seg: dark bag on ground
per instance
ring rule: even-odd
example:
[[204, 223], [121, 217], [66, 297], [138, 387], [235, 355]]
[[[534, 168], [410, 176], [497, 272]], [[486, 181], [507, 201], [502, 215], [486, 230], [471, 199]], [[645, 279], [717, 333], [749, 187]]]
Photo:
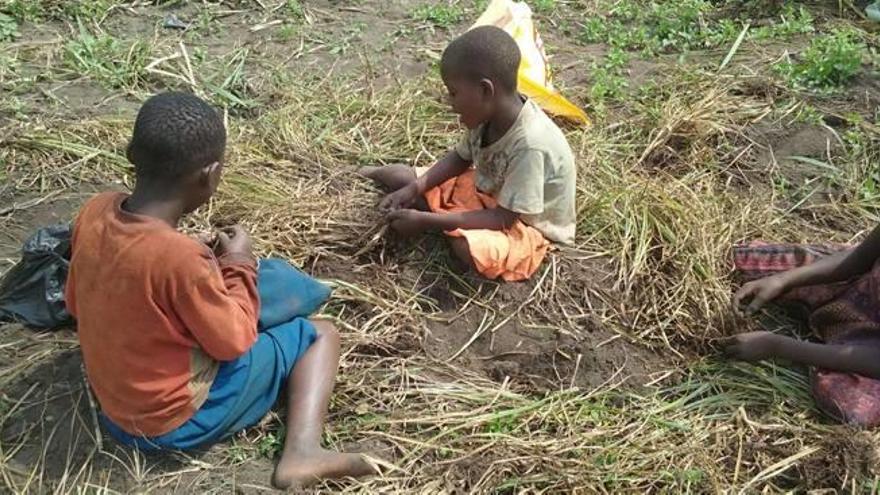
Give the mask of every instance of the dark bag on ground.
[[74, 320], [65, 308], [64, 291], [69, 266], [71, 229], [69, 224], [59, 224], [39, 229], [23, 246], [21, 260], [8, 271], [0, 280], [0, 321], [16, 321], [30, 326], [50, 329], [73, 324]]

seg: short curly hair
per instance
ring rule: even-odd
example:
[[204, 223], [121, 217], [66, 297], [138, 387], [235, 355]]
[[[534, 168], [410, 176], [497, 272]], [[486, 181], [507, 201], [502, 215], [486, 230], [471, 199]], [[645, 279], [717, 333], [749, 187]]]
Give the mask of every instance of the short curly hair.
[[521, 54], [518, 46], [513, 38], [505, 31], [495, 26], [480, 26], [465, 33], [451, 42], [443, 53], [440, 66], [442, 74], [464, 76], [474, 80], [490, 79], [495, 85], [514, 93], [517, 89], [517, 75], [521, 59]]
[[173, 180], [214, 162], [222, 161], [226, 144], [226, 131], [221, 117], [207, 102], [192, 94], [180, 92], [168, 92], [151, 96], [139, 110], [135, 123], [132, 137], [127, 150], [127, 157], [134, 166], [137, 178], [166, 181]]

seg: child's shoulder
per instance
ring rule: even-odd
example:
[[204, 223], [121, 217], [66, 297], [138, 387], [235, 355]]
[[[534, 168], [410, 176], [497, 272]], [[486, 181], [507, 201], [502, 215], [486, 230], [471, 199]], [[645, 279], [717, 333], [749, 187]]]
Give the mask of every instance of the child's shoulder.
[[521, 124], [520, 137], [516, 147], [522, 151], [533, 150], [551, 153], [555, 155], [560, 153], [571, 154], [570, 146], [563, 132], [556, 124], [531, 98], [526, 103], [523, 109], [524, 113]]

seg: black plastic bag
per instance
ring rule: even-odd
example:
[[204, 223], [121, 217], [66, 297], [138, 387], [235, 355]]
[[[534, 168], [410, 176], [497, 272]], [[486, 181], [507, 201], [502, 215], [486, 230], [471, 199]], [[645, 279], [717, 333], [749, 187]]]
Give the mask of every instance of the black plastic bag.
[[69, 266], [71, 233], [69, 224], [59, 224], [39, 229], [23, 246], [21, 260], [8, 271], [0, 281], [0, 320], [15, 321], [31, 326], [50, 329], [73, 324], [74, 320], [66, 309], [64, 299], [64, 290]]

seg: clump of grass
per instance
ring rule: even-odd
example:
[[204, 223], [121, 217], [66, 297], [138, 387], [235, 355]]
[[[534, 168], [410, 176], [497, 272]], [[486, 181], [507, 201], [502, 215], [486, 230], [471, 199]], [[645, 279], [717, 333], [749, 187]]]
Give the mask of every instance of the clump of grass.
[[776, 67], [791, 84], [797, 87], [806, 87], [824, 90], [831, 90], [844, 84], [859, 72], [865, 47], [851, 30], [836, 30], [828, 34], [813, 39], [809, 47], [802, 53], [797, 61], [786, 61]]
[[78, 32], [64, 47], [64, 58], [66, 65], [76, 73], [89, 76], [111, 88], [118, 89], [132, 89], [144, 80], [147, 62], [151, 51], [149, 43], [139, 40], [128, 42], [123, 42], [104, 32], [94, 34], [80, 25]]
[[284, 41], [288, 41], [292, 40], [297, 37], [299, 33], [299, 29], [297, 26], [290, 24], [285, 24], [278, 29], [277, 36], [279, 40]]
[[412, 16], [417, 20], [430, 23], [437, 27], [448, 28], [460, 22], [463, 18], [464, 12], [462, 8], [456, 4], [434, 4], [430, 5], [425, 5], [417, 8]]

